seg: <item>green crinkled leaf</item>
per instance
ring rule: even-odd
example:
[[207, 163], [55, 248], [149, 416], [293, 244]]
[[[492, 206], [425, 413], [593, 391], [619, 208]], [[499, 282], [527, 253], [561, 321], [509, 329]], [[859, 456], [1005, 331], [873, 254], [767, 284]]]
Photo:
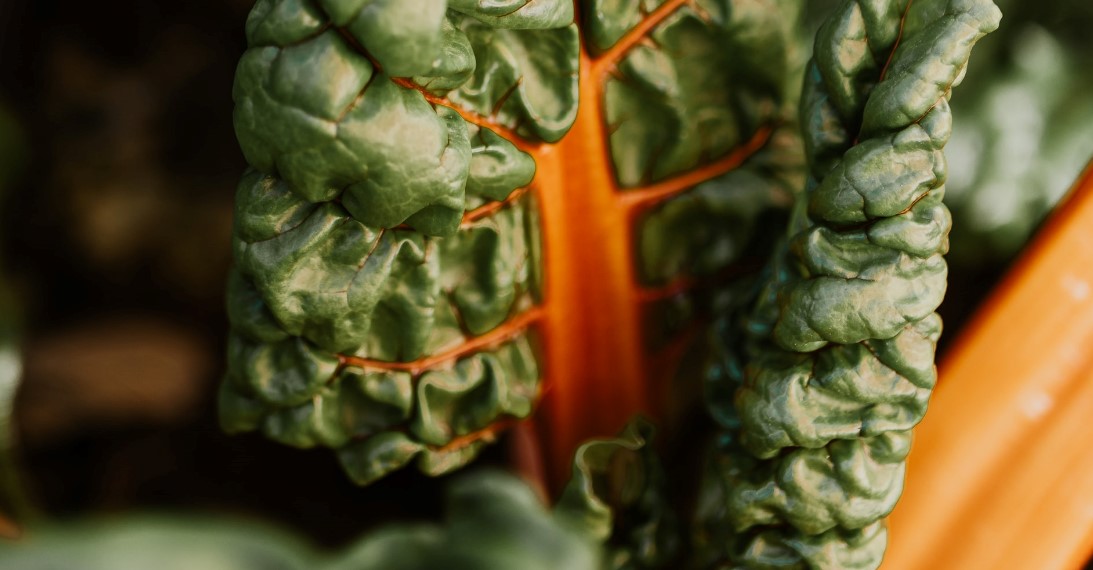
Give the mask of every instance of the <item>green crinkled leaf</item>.
[[[736, 392], [736, 408], [741, 411], [742, 443], [754, 456], [770, 458], [786, 447], [819, 448], [832, 440], [872, 436], [891, 431], [910, 430], [923, 416], [936, 376], [932, 366], [924, 370], [902, 366], [907, 357], [913, 358], [912, 366], [932, 361], [934, 345], [940, 333], [940, 320], [935, 314], [904, 329], [891, 339], [835, 346], [813, 358], [799, 354], [772, 355], [753, 364], [758, 372], [747, 375], [744, 385]], [[798, 403], [787, 415], [782, 400], [787, 398]]]
[[531, 183], [536, 167], [534, 160], [526, 153], [516, 148], [511, 142], [488, 129], [470, 125], [468, 128], [471, 140], [471, 152], [470, 175], [468, 179], [466, 191], [469, 196], [478, 196], [490, 200], [504, 200], [516, 188], [524, 187]]
[[761, 126], [769, 124], [780, 109], [785, 80], [792, 62], [787, 51], [799, 6], [796, 2], [767, 1], [753, 5], [749, 2], [702, 0], [694, 6], [683, 6], [671, 14], [649, 34], [650, 43], [637, 45], [626, 54], [604, 86], [605, 126], [609, 131], [611, 155], [619, 184], [625, 188], [645, 184], [679, 174], [723, 156], [747, 142]]
[[357, 442], [353, 442], [338, 450], [338, 458], [343, 468], [352, 480], [359, 485], [365, 485], [381, 478], [391, 472], [400, 469], [411, 461], [423, 450], [424, 446], [414, 441], [406, 434], [398, 432], [383, 432]]
[[526, 29], [543, 29], [562, 28], [571, 24], [574, 20], [573, 3], [567, 0], [447, 0], [450, 9], [470, 16], [482, 22], [497, 28]]
[[890, 512], [902, 491], [905, 469], [905, 459], [910, 447], [910, 432], [887, 432], [873, 438], [836, 439], [821, 449], [794, 449], [769, 461], [751, 464], [742, 454], [735, 455], [737, 466], [726, 471], [727, 511], [729, 519], [739, 530], [787, 523], [804, 535], [815, 535], [837, 528], [860, 529], [879, 520]]
[[[469, 79], [476, 66], [475, 55], [469, 39], [453, 22], [460, 19], [448, 17], [443, 20], [441, 35], [442, 46], [434, 56], [431, 69], [414, 77], [414, 82], [430, 92], [443, 93], [459, 87]], [[473, 131], [474, 126], [468, 123], [468, 128]]]
[[397, 86], [385, 75], [376, 73], [366, 57], [354, 51], [337, 32], [329, 30], [313, 39], [284, 48], [265, 47], [248, 50], [240, 61], [234, 89], [236, 132], [247, 161], [260, 171], [279, 173], [299, 196], [316, 203], [341, 197], [346, 208], [365, 224], [390, 228], [427, 209], [433, 210], [422, 231], [441, 234], [453, 232], [463, 211], [463, 190], [469, 170], [470, 148], [462, 118], [446, 108], [434, 109], [420, 93]]
[[[886, 249], [869, 243], [858, 242], [842, 259], [827, 260], [846, 265], [848, 257], [860, 254], [848, 262], [864, 261], [861, 271], [850, 276], [819, 273], [785, 292], [785, 304], [790, 308], [784, 311], [775, 327], [775, 341], [788, 350], [806, 352], [819, 349], [828, 343], [853, 343], [869, 339], [894, 336], [907, 325], [931, 315], [944, 297], [947, 269], [940, 253], [924, 259]], [[809, 248], [807, 252], [836, 251], [837, 247]]]
[[257, 0], [249, 14], [246, 23], [246, 35], [248, 43], [251, 47], [264, 46], [285, 46], [297, 43], [317, 35], [323, 31], [325, 19], [323, 14], [311, 0]]
[[601, 52], [611, 47], [627, 33], [641, 23], [644, 15], [650, 13], [666, 0], [590, 0], [582, 3], [583, 9], [583, 34], [592, 51]]
[[319, 0], [335, 25], [343, 27], [377, 60], [386, 74], [396, 77], [404, 77], [425, 73], [431, 70], [437, 53], [442, 44], [442, 29], [446, 14], [444, 2], [433, 0]]
[[430, 476], [437, 476], [457, 470], [469, 464], [482, 450], [487, 442], [483, 440], [477, 440], [451, 449], [445, 448], [424, 448], [417, 457], [416, 466], [419, 471]]
[[705, 526], [698, 535], [703, 557], [729, 559], [747, 568], [877, 568], [884, 553], [886, 537], [883, 521], [877, 522], [890, 511], [902, 490], [906, 457], [910, 442], [909, 432], [889, 432], [879, 437], [833, 441], [821, 449], [795, 449], [771, 460], [759, 461], [743, 450], [730, 445], [714, 452], [698, 516]]
[[582, 444], [575, 453], [571, 478], [555, 507], [555, 513], [583, 535], [608, 544], [605, 568], [630, 569], [663, 567], [674, 559], [679, 549], [675, 516], [668, 502], [666, 481], [658, 458], [651, 444], [654, 427], [642, 418], [630, 422], [619, 435], [612, 439], [594, 440]]
[[253, 283], [245, 278], [239, 273], [238, 268], [234, 268], [229, 272], [227, 296], [230, 301], [227, 305], [228, 317], [234, 331], [244, 338], [267, 343], [274, 343], [287, 339], [290, 335], [283, 330], [277, 320], [270, 312], [261, 295], [255, 288]]
[[[890, 137], [867, 140], [849, 150], [844, 158], [809, 195], [810, 216], [835, 224], [851, 224], [895, 216], [905, 211], [907, 207], [944, 182], [945, 159], [941, 150], [933, 142], [947, 140], [947, 133], [931, 133], [916, 124]], [[948, 125], [931, 125], [926, 125], [948, 131]]]
[[578, 43], [571, 2], [558, 0], [507, 1], [258, 0], [246, 24], [249, 48], [240, 61], [233, 90], [237, 137], [251, 167], [237, 190], [233, 246], [237, 265], [229, 280], [228, 311], [233, 330], [228, 374], [220, 396], [221, 422], [228, 431], [260, 430], [273, 439], [301, 447], [317, 445], [339, 448], [343, 463], [358, 482], [367, 482], [416, 458], [421, 470], [436, 475], [467, 463], [486, 443], [484, 438], [449, 448], [445, 444], [502, 417], [526, 417], [538, 390], [539, 372], [529, 339], [521, 333], [484, 352], [432, 365], [413, 374], [359, 372], [348, 359], [406, 362], [434, 357], [494, 328], [539, 301], [541, 245], [534, 197], [512, 195], [530, 184], [537, 166], [522, 146], [459, 115], [478, 115], [531, 139], [558, 140], [576, 118]]
[[839, 162], [843, 153], [850, 149], [855, 127], [846, 125], [831, 100], [831, 96], [824, 85], [824, 78], [815, 61], [810, 61], [805, 71], [800, 104], [801, 131], [808, 168], [813, 179], [819, 180]]
[[296, 405], [308, 400], [331, 378], [338, 364], [335, 357], [317, 350], [303, 339], [295, 336], [275, 343], [252, 342], [237, 335], [231, 335], [229, 339], [228, 355], [229, 365], [228, 369], [229, 379], [239, 390], [274, 405]]
[[376, 230], [357, 221], [335, 203], [313, 205], [297, 197], [276, 179], [248, 173], [241, 184], [237, 197], [235, 240], [236, 257], [241, 278], [233, 278], [228, 308], [235, 328], [254, 340], [275, 341], [290, 335], [302, 336], [324, 350], [386, 360], [411, 360], [459, 342], [465, 333], [481, 334], [496, 326], [526, 301], [526, 293], [535, 289], [531, 265], [537, 262], [528, 241], [534, 219], [527, 215], [528, 200], [518, 201], [494, 215], [478, 221], [451, 239], [428, 238], [409, 230]]
[[350, 368], [343, 370], [337, 381], [339, 388], [339, 404], [341, 408], [343, 421], [349, 434], [354, 437], [365, 437], [396, 425], [409, 419], [414, 404], [413, 383], [411, 375], [407, 372], [364, 372]]
[[416, 412], [411, 425], [412, 433], [422, 442], [434, 445], [443, 445], [454, 438], [483, 428], [500, 415], [525, 417], [530, 414], [538, 392], [539, 371], [530, 344], [518, 341], [504, 346], [493, 353], [480, 353], [458, 362], [451, 370], [431, 370], [420, 377], [416, 384]]
[[551, 29], [512, 30], [492, 27], [473, 19], [464, 19], [460, 27], [468, 37], [475, 54], [476, 68], [470, 80], [447, 95], [453, 102], [495, 120], [522, 135], [551, 142], [559, 140], [571, 127], [577, 112], [578, 33], [575, 25]]
[[[942, 327], [935, 311], [944, 296], [950, 215], [942, 202], [947, 165], [941, 151], [951, 134], [950, 89], [959, 79], [975, 42], [998, 25], [999, 12], [989, 0], [926, 0], [913, 2], [847, 0], [822, 25], [802, 92], [801, 120], [811, 178], [796, 209], [785, 248], [768, 267], [766, 281], [745, 324], [746, 338], [730, 336], [710, 371], [712, 396], [723, 398], [735, 391], [733, 407], [722, 401], [710, 402], [715, 416], [728, 431], [725, 441], [712, 449], [706, 491], [700, 507], [700, 549], [708, 559], [723, 557], [749, 568], [874, 568], [879, 565], [885, 541], [880, 521], [891, 511], [901, 491], [911, 428], [921, 420], [934, 379], [934, 349]], [[727, 548], [715, 543], [727, 534]]]
[[[238, 266], [229, 282], [229, 312], [234, 332], [229, 352], [229, 374], [220, 397], [221, 425], [229, 432], [258, 430], [273, 440], [299, 447], [335, 447], [352, 479], [363, 485], [415, 459], [421, 471], [435, 476], [463, 466], [479, 453], [486, 442], [480, 439], [449, 449], [444, 445], [504, 417], [527, 417], [538, 393], [539, 371], [530, 342], [522, 336], [491, 351], [470, 355], [447, 368], [432, 369], [414, 378], [403, 372], [362, 372], [354, 368], [339, 368], [339, 353], [382, 360], [408, 360], [441, 351], [494, 328], [517, 311], [527, 308], [537, 290], [538, 239], [531, 198], [526, 196], [477, 221], [452, 238], [429, 238], [410, 230], [376, 230], [357, 221], [335, 203], [313, 204], [301, 199], [281, 180], [253, 172], [246, 174], [237, 197], [235, 244]], [[505, 162], [520, 161], [522, 154], [493, 142], [494, 173], [511, 178]], [[505, 184], [493, 183], [494, 193]]]
[[472, 334], [482, 334], [499, 325], [526, 301], [525, 294], [535, 294], [538, 288], [531, 268], [538, 263], [532, 242], [537, 234], [533, 213], [524, 207], [531, 202], [525, 199], [519, 206], [508, 208], [465, 228], [457, 238], [444, 241], [440, 245], [442, 290], [447, 293], [448, 300], [458, 313], [462, 327]]
[[[816, 65], [827, 71], [820, 76], [826, 98], [837, 111], [837, 115], [852, 131], [860, 128], [865, 103], [877, 81], [895, 43], [901, 32], [901, 19], [906, 3], [898, 0], [864, 0], [842, 2], [822, 24], [816, 35], [816, 45], [825, 48], [815, 50], [813, 55]], [[824, 132], [813, 128], [822, 137]]]
[[261, 432], [268, 438], [283, 444], [299, 448], [309, 448], [317, 446], [336, 447], [346, 444], [349, 437], [342, 425], [341, 409], [337, 404], [338, 391], [333, 388], [324, 388], [309, 401], [294, 407], [281, 408], [268, 413], [264, 416], [260, 428]]
[[338, 363], [307, 352], [306, 344], [297, 336], [273, 345], [236, 340], [262, 356], [248, 359], [229, 352], [230, 365], [238, 367], [247, 364], [251, 368], [232, 368], [219, 393], [220, 426], [232, 433], [258, 430], [270, 439], [301, 448], [320, 446], [334, 448], [349, 477], [362, 486], [415, 460], [420, 471], [435, 476], [460, 468], [475, 458], [492, 435], [451, 445], [455, 439], [488, 428], [493, 422], [528, 417], [540, 390], [540, 373], [532, 341], [524, 334], [496, 348], [475, 353], [444, 367], [435, 367], [421, 373], [363, 370], [351, 365], [338, 367]]
[[921, 121], [943, 99], [947, 99], [951, 89], [963, 74], [975, 43], [985, 35], [997, 28], [1001, 13], [993, 3], [979, 0], [951, 0], [947, 2], [913, 2], [908, 9], [903, 36], [888, 65], [885, 77], [870, 94], [864, 109], [860, 138], [874, 137], [884, 132], [902, 130], [907, 125]]
[[815, 568], [828, 568], [844, 570], [862, 570], [875, 568], [883, 552], [887, 538], [887, 531], [883, 524], [875, 523], [860, 530], [852, 531], [835, 530], [813, 535], [787, 537], [776, 531], [760, 531], [750, 536], [749, 548], [739, 556], [741, 561], [747, 568], [779, 570], [785, 569], [808, 570]]
[[304, 448], [318, 446], [337, 448], [347, 445], [350, 441], [382, 434], [384, 430], [395, 429], [409, 419], [413, 400], [410, 374], [403, 372], [385, 372], [365, 373], [352, 369], [345, 369], [315, 392], [311, 399], [299, 405], [278, 407], [261, 411], [260, 430], [269, 438], [292, 446]]

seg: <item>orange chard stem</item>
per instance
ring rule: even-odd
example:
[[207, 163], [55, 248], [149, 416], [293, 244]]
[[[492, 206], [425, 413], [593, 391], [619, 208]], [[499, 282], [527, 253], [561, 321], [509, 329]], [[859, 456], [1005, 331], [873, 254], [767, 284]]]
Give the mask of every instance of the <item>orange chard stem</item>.
[[568, 479], [573, 450], [588, 437], [614, 435], [635, 412], [649, 412], [642, 358], [641, 323], [634, 299], [634, 267], [629, 216], [619, 205], [602, 117], [601, 82], [591, 76], [591, 59], [582, 51], [579, 109], [575, 124], [561, 143], [537, 153], [538, 168], [535, 185], [540, 199], [545, 265], [545, 317], [543, 324], [546, 382], [549, 387], [538, 422], [549, 463], [548, 476], [555, 491]]

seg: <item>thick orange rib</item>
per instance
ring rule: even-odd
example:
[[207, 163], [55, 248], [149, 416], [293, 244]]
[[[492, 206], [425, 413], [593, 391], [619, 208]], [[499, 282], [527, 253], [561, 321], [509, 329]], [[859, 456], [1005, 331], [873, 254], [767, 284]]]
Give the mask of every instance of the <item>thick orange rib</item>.
[[632, 239], [627, 211], [619, 207], [602, 117], [599, 81], [590, 77], [591, 67], [587, 53], [582, 51], [578, 115], [573, 128], [560, 143], [539, 155], [536, 181], [542, 218], [546, 314], [543, 325], [546, 372], [550, 389], [538, 420], [539, 430], [549, 458], [548, 472], [555, 490], [566, 480], [573, 452], [585, 438], [616, 434], [635, 412], [648, 412], [645, 376], [641, 364], [640, 318], [634, 305]]
[[691, 4], [688, 0], [671, 0], [652, 12], [608, 51], [594, 59], [582, 48], [580, 65], [578, 114], [572, 130], [556, 145], [547, 145], [534, 151], [538, 167], [534, 184], [541, 210], [545, 275], [543, 335], [545, 383], [549, 388], [536, 421], [540, 441], [549, 457], [546, 468], [552, 489], [557, 490], [568, 479], [571, 459], [578, 444], [590, 438], [614, 435], [636, 414], [663, 418], [667, 382], [684, 348], [678, 348], [664, 354], [652, 354], [642, 335], [645, 306], [670, 295], [681, 294], [701, 282], [684, 276], [662, 288], [645, 289], [637, 279], [634, 243], [635, 223], [641, 211], [737, 167], [767, 142], [771, 128], [763, 127], [749, 141], [725, 157], [673, 179], [640, 188], [621, 189], [616, 182], [603, 110], [603, 85], [615, 63], [680, 6]]
[[952, 569], [969, 570], [1006, 568], [1045, 570], [1079, 569], [1093, 547], [1093, 393], [1093, 165], [1083, 175], [1067, 199], [968, 328], [941, 367], [939, 385], [924, 422], [917, 428], [904, 496], [890, 519], [891, 541], [884, 570]]

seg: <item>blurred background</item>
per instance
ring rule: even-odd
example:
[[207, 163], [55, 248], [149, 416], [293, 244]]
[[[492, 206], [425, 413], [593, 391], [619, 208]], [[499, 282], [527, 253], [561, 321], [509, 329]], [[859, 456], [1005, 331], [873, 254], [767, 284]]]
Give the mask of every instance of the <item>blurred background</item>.
[[[422, 485], [422, 477], [407, 469], [363, 491], [348, 483], [330, 452], [302, 452], [252, 436], [223, 437], [215, 421], [215, 387], [222, 369], [226, 327], [223, 300], [235, 184], [245, 165], [233, 137], [230, 92], [235, 64], [244, 48], [243, 25], [251, 0], [116, 1], [105, 4], [59, 0], [2, 0], [0, 7], [0, 265], [7, 289], [5, 313], [18, 319], [24, 371], [14, 419], [29, 493], [38, 512], [53, 517], [170, 509], [232, 514], [277, 523], [328, 547], [343, 544], [380, 520], [432, 517], [440, 507], [440, 485]], [[949, 342], [1093, 155], [1093, 7], [1089, 0], [999, 0], [1005, 16], [1000, 30], [980, 43], [954, 105], [955, 134], [950, 146], [949, 202], [954, 213], [949, 294], [942, 310]], [[813, 2], [813, 18], [834, 2]], [[484, 460], [496, 461], [499, 445]]]
[[215, 389], [224, 366], [226, 327], [223, 294], [228, 265], [234, 189], [245, 166], [233, 133], [231, 88], [235, 65], [244, 49], [243, 25], [252, 1], [196, 0], [181, 2], [114, 1], [106, 4], [56, 0], [4, 0], [0, 5], [0, 209], [3, 272], [21, 329], [24, 372], [14, 415], [27, 489], [37, 508], [53, 517], [168, 509], [225, 512], [293, 527], [328, 546], [354, 538], [375, 521], [431, 516], [440, 509], [440, 486], [418, 484], [423, 477], [409, 470], [362, 491], [350, 483], [329, 451], [298, 451], [255, 436], [226, 437], [216, 425]]

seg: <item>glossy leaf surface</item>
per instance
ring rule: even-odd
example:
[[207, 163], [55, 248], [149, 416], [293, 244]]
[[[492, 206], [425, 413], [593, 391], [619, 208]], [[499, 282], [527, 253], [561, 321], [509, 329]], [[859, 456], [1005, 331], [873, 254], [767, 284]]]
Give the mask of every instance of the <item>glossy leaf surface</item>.
[[[942, 327], [935, 311], [944, 294], [950, 217], [942, 201], [947, 166], [941, 151], [952, 132], [948, 96], [963, 74], [973, 43], [998, 26], [999, 10], [989, 1], [929, 0], [912, 2], [843, 2], [821, 27], [802, 93], [801, 120], [810, 176], [780, 256], [768, 267], [769, 276], [744, 327], [748, 340], [741, 340], [734, 321], [725, 323], [721, 354], [712, 367], [714, 413], [730, 436], [712, 450], [699, 541], [709, 560], [728, 560], [749, 568], [877, 568], [884, 552], [885, 532], [881, 519], [891, 511], [902, 490], [911, 428], [921, 420], [935, 379], [934, 348]], [[743, 343], [743, 355], [732, 352]]]
[[[351, 477], [362, 485], [412, 461], [430, 475], [457, 469], [513, 423], [537, 410], [554, 488], [560, 487], [576, 445], [589, 437], [616, 434], [635, 411], [661, 415], [673, 370], [716, 297], [710, 292], [745, 273], [740, 263], [764, 248], [753, 243], [760, 216], [786, 208], [788, 193], [779, 173], [793, 160], [793, 134], [783, 127], [790, 73], [797, 63], [794, 1], [586, 2], [577, 14], [570, 0], [523, 2], [359, 2], [259, 0], [247, 23], [249, 47], [239, 63], [234, 90], [236, 132], [250, 165], [237, 192], [234, 240], [236, 267], [229, 284], [230, 364], [220, 397], [222, 425], [231, 432], [255, 430], [289, 445], [334, 447]], [[680, 324], [667, 336], [653, 324], [662, 317]]]

